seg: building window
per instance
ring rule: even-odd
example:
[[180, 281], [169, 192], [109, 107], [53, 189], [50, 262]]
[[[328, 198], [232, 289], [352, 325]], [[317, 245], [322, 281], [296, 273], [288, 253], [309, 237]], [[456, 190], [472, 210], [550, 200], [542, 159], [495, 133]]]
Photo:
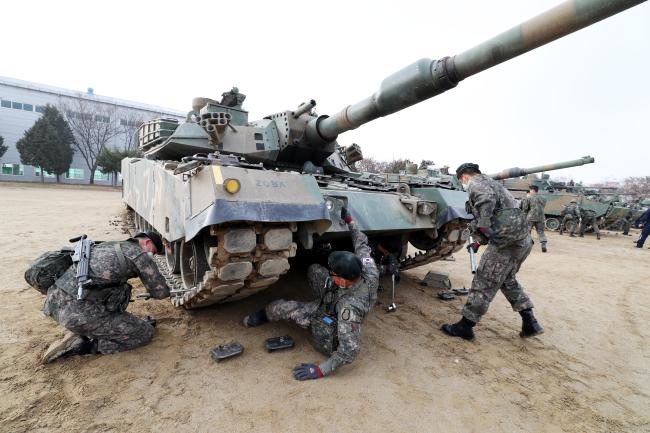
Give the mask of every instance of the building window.
[[26, 111], [33, 111], [33, 105], [31, 104], [24, 103], [23, 106], [23, 110]]
[[45, 111], [45, 107], [44, 106], [40, 106], [38, 104], [35, 108], [35, 111], [39, 113], [43, 113]]
[[84, 169], [78, 168], [70, 168], [66, 174], [66, 179], [84, 179]]
[[7, 175], [22, 176], [24, 173], [22, 164], [3, 163], [2, 166], [2, 173], [3, 175]]
[[109, 175], [108, 173], [104, 173], [100, 170], [99, 169], [95, 171], [94, 176], [94, 180], [108, 181], [109, 179]]
[[12, 107], [13, 109], [17, 109], [21, 110], [23, 106], [23, 104], [18, 102], [13, 101], [12, 103]]
[[[39, 167], [35, 167], [34, 170], [34, 175], [38, 177], [42, 176], [41, 175], [41, 168]], [[46, 179], [47, 178], [53, 178], [56, 176], [50, 172], [44, 171]]]
[[95, 121], [100, 122], [106, 123], [110, 123], [110, 118], [109, 116], [99, 115], [95, 115]]
[[4, 108], [11, 108], [11, 101], [2, 99], [0, 103], [0, 106]]

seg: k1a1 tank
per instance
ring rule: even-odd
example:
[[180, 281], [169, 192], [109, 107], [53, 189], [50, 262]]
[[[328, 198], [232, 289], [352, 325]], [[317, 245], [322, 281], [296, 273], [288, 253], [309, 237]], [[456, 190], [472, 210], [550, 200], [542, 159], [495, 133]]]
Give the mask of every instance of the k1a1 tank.
[[403, 257], [401, 266], [407, 268], [444, 258], [460, 248], [465, 241], [462, 232], [470, 218], [464, 209], [466, 193], [434, 184], [391, 183], [366, 177], [352, 169], [352, 164], [363, 157], [357, 145], [341, 146], [338, 141], [341, 134], [450, 90], [464, 79], [631, 7], [642, 1], [618, 0], [583, 0], [566, 2], [463, 53], [435, 60], [422, 59], [385, 78], [377, 92], [331, 116], [316, 114], [313, 99], [292, 110], [280, 111], [251, 122], [242, 105], [246, 97], [235, 88], [223, 94], [221, 99], [195, 98], [184, 124], [161, 118], [144, 124], [138, 134], [143, 157], [124, 159], [122, 165], [124, 203], [134, 212], [136, 228], [158, 231], [165, 241], [165, 256], [174, 305], [191, 308], [237, 300], [262, 290], [277, 281], [289, 268], [289, 258], [299, 252], [339, 243], [349, 238], [347, 226], [340, 218], [340, 209], [346, 205], [359, 226], [369, 237], [371, 242], [387, 237], [410, 243], [422, 251], [415, 257]]
[[550, 171], [580, 166], [587, 164], [594, 163], [595, 159], [589, 155], [575, 160], [543, 165], [524, 169], [516, 167], [504, 170], [498, 173], [489, 175], [496, 180], [500, 180], [505, 187], [518, 199], [525, 197], [529, 190], [529, 186], [537, 186], [540, 193], [552, 193], [556, 191], [554, 184], [546, 174], [542, 174], [539, 178], [535, 173], [543, 173]]

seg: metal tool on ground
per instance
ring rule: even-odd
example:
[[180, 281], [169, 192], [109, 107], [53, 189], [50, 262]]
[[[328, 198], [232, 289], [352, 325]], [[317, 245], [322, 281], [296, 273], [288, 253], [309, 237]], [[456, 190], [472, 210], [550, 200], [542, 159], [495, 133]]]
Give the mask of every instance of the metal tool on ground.
[[391, 312], [395, 312], [397, 308], [395, 302], [395, 276], [391, 274], [392, 286], [392, 300], [391, 304], [387, 306], [386, 311], [390, 313]]
[[265, 343], [265, 347], [268, 352], [272, 352], [280, 350], [289, 349], [295, 347], [295, 343], [292, 337], [288, 335], [284, 335], [286, 336], [275, 337], [267, 339]]
[[452, 292], [456, 295], [466, 295], [469, 293], [469, 289], [468, 289], [463, 286], [462, 288], [456, 288], [452, 289]]
[[452, 300], [456, 298], [456, 296], [453, 291], [449, 290], [446, 290], [439, 292], [438, 295], [437, 295], [439, 299], [447, 301], [448, 300]]
[[92, 241], [87, 239], [87, 235], [83, 234], [83, 235], [70, 239], [71, 243], [77, 242], [72, 257], [72, 263], [76, 270], [75, 274], [78, 284], [77, 299], [80, 300], [84, 298], [84, 287], [91, 283], [91, 279], [89, 277], [89, 264]]
[[235, 342], [224, 344], [225, 345], [220, 345], [211, 350], [211, 355], [214, 360], [218, 362], [234, 357], [243, 353], [244, 349], [242, 344]]

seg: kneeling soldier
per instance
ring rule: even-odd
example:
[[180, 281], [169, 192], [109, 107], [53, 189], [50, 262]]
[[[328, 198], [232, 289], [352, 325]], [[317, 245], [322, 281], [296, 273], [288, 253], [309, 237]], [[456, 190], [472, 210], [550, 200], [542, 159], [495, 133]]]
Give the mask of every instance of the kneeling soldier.
[[42, 358], [43, 363], [49, 363], [62, 356], [89, 354], [94, 353], [109, 354], [127, 350], [148, 344], [153, 336], [155, 322], [150, 319], [144, 320], [126, 312], [131, 295], [131, 287], [126, 281], [131, 278], [139, 277], [152, 298], [159, 299], [169, 297], [169, 288], [149, 254], [163, 253], [163, 246], [160, 236], [154, 232], [140, 233], [125, 241], [95, 243], [91, 247], [89, 263], [89, 275], [92, 282], [84, 288], [82, 299], [78, 299], [78, 284], [75, 274], [75, 266], [70, 266], [47, 290], [47, 297], [42, 311], [70, 331], [63, 339], [52, 344]]
[[244, 325], [248, 327], [258, 326], [269, 321], [292, 320], [302, 327], [311, 329], [313, 345], [318, 351], [330, 357], [322, 364], [302, 364], [295, 367], [293, 373], [296, 380], [317, 379], [330, 374], [341, 366], [353, 362], [360, 350], [361, 324], [376, 301], [379, 275], [378, 270], [371, 256], [371, 252], [366, 235], [357, 228], [346, 208], [342, 208], [341, 216], [348, 225], [356, 252], [340, 251], [331, 252], [328, 259], [329, 269], [315, 263], [309, 267], [307, 275], [310, 287], [317, 297], [314, 301], [304, 303], [295, 301], [278, 300], [271, 303], [264, 309], [244, 317]]

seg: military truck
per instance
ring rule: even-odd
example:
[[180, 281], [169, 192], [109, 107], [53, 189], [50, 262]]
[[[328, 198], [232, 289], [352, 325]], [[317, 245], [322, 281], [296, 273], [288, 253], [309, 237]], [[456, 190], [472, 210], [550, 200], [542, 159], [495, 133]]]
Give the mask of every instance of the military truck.
[[583, 0], [565, 2], [532, 19], [453, 57], [420, 60], [385, 78], [377, 92], [331, 116], [316, 114], [314, 99], [299, 105], [296, 109], [271, 113], [263, 118], [251, 121], [243, 107], [245, 96], [235, 88], [223, 94], [220, 101], [208, 98], [195, 98], [185, 123], [162, 118], [148, 122], [139, 130], [139, 143], [144, 157], [124, 159], [122, 163], [123, 199], [133, 214], [137, 228], [158, 231], [165, 241], [165, 268], [172, 288], [173, 305], [191, 308], [237, 300], [262, 290], [277, 281], [290, 268], [288, 259], [298, 252], [338, 244], [348, 237], [347, 227], [339, 217], [341, 207], [348, 207], [359, 226], [372, 240], [382, 236], [396, 237], [422, 251], [414, 257], [402, 257], [402, 268], [413, 267], [446, 257], [463, 246], [465, 239], [462, 233], [470, 217], [464, 210], [466, 194], [441, 184], [421, 183], [392, 183], [365, 177], [350, 168], [362, 156], [359, 146], [339, 146], [338, 136], [380, 117], [389, 115], [454, 88], [464, 79], [638, 4], [642, 0]]

